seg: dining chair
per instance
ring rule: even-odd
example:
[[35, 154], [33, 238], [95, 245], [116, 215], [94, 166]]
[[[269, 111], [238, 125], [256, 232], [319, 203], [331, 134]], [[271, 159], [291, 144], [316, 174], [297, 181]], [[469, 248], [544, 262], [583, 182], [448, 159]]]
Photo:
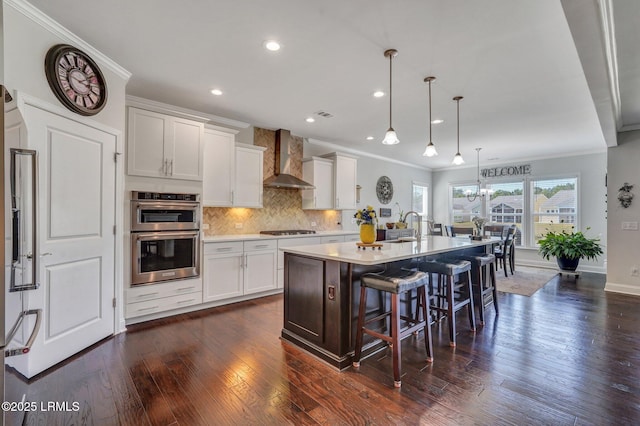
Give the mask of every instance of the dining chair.
[[445, 225], [444, 227], [445, 233], [446, 231], [446, 236], [450, 237], [454, 237], [455, 235], [453, 232], [453, 227], [449, 225]]
[[452, 226], [452, 228], [453, 236], [462, 235], [472, 235], [473, 233], [473, 228], [469, 227], [456, 226]]
[[508, 264], [512, 275], [514, 274], [515, 266], [515, 238], [517, 230], [517, 226], [514, 224], [508, 227], [505, 227], [505, 236], [501, 245], [495, 248], [494, 253], [497, 260], [497, 264], [504, 269], [505, 277], [508, 277], [507, 264]]

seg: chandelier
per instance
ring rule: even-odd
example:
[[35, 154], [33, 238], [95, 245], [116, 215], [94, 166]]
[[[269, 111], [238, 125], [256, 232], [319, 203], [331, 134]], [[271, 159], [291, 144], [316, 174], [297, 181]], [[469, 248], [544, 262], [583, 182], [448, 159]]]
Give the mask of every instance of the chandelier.
[[467, 199], [471, 202], [475, 201], [479, 197], [484, 197], [489, 194], [489, 195], [493, 193], [493, 190], [487, 189], [485, 185], [481, 182], [480, 177], [480, 164], [479, 155], [481, 148], [474, 148], [477, 152], [477, 173], [476, 188], [474, 193], [469, 189], [466, 193]]

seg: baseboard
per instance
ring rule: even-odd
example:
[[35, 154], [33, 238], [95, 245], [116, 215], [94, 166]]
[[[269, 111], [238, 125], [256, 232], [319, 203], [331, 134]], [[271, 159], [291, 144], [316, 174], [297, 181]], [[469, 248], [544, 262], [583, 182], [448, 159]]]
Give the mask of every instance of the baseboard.
[[606, 293], [607, 292], [621, 293], [631, 295], [640, 296], [640, 286], [636, 285], [624, 284], [614, 283], [610, 282], [606, 282], [605, 289]]
[[[558, 270], [557, 264], [552, 262], [536, 261], [527, 260], [523, 261], [516, 261], [516, 269], [518, 265], [519, 266], [532, 267], [548, 269], [553, 270]], [[586, 272], [602, 274], [606, 274], [606, 269], [604, 266], [600, 266], [586, 265], [580, 264], [578, 267], [578, 271], [582, 272]]]

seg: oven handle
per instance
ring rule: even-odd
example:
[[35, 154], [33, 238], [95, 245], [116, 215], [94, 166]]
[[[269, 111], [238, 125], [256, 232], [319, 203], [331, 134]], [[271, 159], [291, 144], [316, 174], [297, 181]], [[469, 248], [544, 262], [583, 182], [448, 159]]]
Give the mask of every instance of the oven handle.
[[200, 231], [194, 230], [195, 231], [181, 232], [175, 232], [163, 231], [159, 232], [137, 233], [132, 233], [132, 237], [138, 240], [144, 240], [165, 239], [179, 237], [195, 237], [199, 236]]
[[200, 204], [197, 202], [189, 202], [167, 201], [160, 202], [156, 201], [147, 202], [141, 201], [134, 201], [133, 205], [135, 209], [146, 208], [165, 210], [182, 209], [189, 208], [198, 209]]

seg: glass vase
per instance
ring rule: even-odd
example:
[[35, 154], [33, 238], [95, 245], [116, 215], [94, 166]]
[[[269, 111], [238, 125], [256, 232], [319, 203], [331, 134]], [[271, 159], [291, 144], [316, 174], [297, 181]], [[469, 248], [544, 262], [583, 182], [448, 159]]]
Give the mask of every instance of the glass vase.
[[362, 223], [360, 226], [360, 238], [362, 243], [367, 244], [371, 244], [375, 242], [376, 238], [376, 231], [375, 227], [373, 223]]

